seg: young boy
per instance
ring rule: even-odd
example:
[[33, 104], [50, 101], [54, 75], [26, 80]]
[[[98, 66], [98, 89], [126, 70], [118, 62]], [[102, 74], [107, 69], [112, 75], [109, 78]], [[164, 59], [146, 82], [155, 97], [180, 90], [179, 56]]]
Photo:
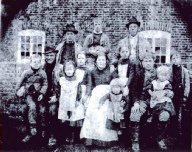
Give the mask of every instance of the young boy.
[[21, 141], [25, 142], [29, 141], [31, 137], [37, 133], [36, 127], [37, 119], [37, 112], [36, 108], [38, 104], [39, 106], [47, 90], [48, 85], [47, 84], [47, 77], [45, 72], [40, 68], [41, 66], [41, 56], [38, 54], [34, 54], [31, 56], [30, 63], [31, 68], [23, 72], [21, 77], [16, 86], [16, 92], [17, 96], [21, 97], [25, 97], [25, 100], [28, 107], [28, 116], [30, 131], [28, 129], [28, 135]]
[[[172, 83], [174, 95], [173, 100], [174, 108], [175, 106], [176, 115], [173, 119], [173, 124], [172, 124], [176, 130], [174, 131], [177, 131], [173, 134], [177, 134], [176, 139], [180, 139], [181, 136], [178, 134], [181, 134], [182, 135], [185, 131], [182, 129], [184, 125], [181, 123], [183, 118], [183, 112], [182, 112], [186, 106], [186, 102], [188, 98], [190, 90], [190, 82], [189, 73], [187, 69], [182, 66], [181, 55], [176, 51], [172, 51], [171, 55], [172, 71]], [[181, 142], [186, 140], [182, 139], [181, 138]]]

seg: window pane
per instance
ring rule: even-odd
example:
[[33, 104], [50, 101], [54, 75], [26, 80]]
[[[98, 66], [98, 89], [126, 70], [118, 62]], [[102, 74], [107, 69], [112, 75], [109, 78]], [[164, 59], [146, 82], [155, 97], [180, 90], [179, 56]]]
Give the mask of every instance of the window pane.
[[25, 36], [21, 36], [21, 43], [25, 43]]
[[21, 52], [21, 56], [24, 57], [25, 56], [25, 52]]
[[26, 43], [30, 43], [30, 36], [26, 36]]
[[38, 43], [42, 43], [42, 36], [38, 36]]
[[166, 56], [161, 56], [161, 63], [165, 63], [166, 59]]
[[38, 44], [38, 52], [42, 52], [42, 44]]
[[34, 35], [32, 40], [34, 40], [31, 42], [36, 43], [37, 43], [37, 37], [35, 36]]
[[37, 44], [33, 44], [33, 52], [36, 52], [37, 50]]
[[21, 44], [21, 51], [24, 52], [25, 52], [25, 44]]
[[151, 46], [152, 46], [152, 38], [147, 38], [148, 41]]
[[160, 55], [159, 57], [157, 54], [155, 63], [160, 63]]
[[161, 41], [161, 45], [162, 47], [166, 47], [167, 45], [167, 39], [166, 38], [162, 38]]
[[155, 38], [155, 45], [156, 47], [160, 47], [160, 38]]
[[161, 47], [161, 53], [162, 55], [166, 55], [166, 47]]
[[26, 44], [26, 52], [30, 52], [30, 44]]
[[160, 47], [155, 47], [155, 52], [156, 54], [160, 54]]
[[30, 56], [30, 52], [26, 52], [26, 57], [29, 57]]

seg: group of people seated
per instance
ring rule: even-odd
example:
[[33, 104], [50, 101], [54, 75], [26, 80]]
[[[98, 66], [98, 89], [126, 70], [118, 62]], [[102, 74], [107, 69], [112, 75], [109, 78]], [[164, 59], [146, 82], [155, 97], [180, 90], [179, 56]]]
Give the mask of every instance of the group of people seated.
[[[105, 146], [112, 146], [118, 144], [120, 137], [125, 136], [127, 141], [131, 138], [131, 147], [133, 151], [139, 151], [140, 147], [139, 138], [140, 140], [140, 128], [141, 122], [156, 123], [156, 127], [154, 128], [157, 132], [157, 143], [161, 149], [167, 149], [166, 139], [167, 137], [167, 129], [171, 119], [177, 131], [179, 127], [179, 115], [181, 107], [185, 107], [190, 89], [190, 82], [188, 70], [182, 66], [181, 57], [177, 51], [172, 51], [170, 58], [171, 62], [171, 66], [163, 65], [155, 65], [155, 59], [156, 57], [149, 44], [145, 39], [139, 37], [139, 32], [140, 22], [133, 17], [126, 26], [128, 30], [128, 36], [119, 41], [117, 48], [114, 53], [116, 55], [111, 55], [111, 48], [108, 36], [102, 32], [102, 22], [100, 18], [94, 19], [94, 32], [86, 37], [83, 47], [75, 42], [75, 36], [78, 32], [72, 24], [68, 24], [64, 32], [65, 36], [63, 41], [54, 49], [50, 47], [45, 47], [45, 63], [42, 67], [42, 59], [40, 54], [35, 54], [31, 55], [30, 62], [31, 68], [23, 72], [21, 77], [16, 86], [16, 92], [17, 96], [24, 99], [28, 108], [24, 116], [26, 119], [27, 135], [22, 141], [27, 142], [37, 133], [41, 134], [42, 138], [48, 137], [48, 145], [53, 146], [61, 139], [66, 142], [73, 143], [81, 139], [86, 146], [94, 145]], [[179, 139], [180, 135], [176, 133], [175, 138]], [[36, 127], [38, 122], [40, 127]]]

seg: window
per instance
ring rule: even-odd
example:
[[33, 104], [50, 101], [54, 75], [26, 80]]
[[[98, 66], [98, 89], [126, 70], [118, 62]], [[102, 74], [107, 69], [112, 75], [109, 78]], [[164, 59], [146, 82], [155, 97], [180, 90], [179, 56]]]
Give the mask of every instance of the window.
[[147, 31], [141, 31], [139, 35], [141, 36], [139, 37], [143, 37], [147, 39], [151, 45], [153, 50], [156, 54], [156, 63], [170, 63], [170, 56], [171, 40], [171, 34], [167, 32], [154, 30], [149, 30]]
[[[45, 33], [44, 31], [32, 30], [23, 30], [18, 33], [19, 42], [18, 45], [18, 51], [17, 62], [25, 62], [29, 61], [31, 55], [35, 53], [42, 53], [44, 52], [45, 42]], [[44, 55], [43, 58], [44, 60]]]

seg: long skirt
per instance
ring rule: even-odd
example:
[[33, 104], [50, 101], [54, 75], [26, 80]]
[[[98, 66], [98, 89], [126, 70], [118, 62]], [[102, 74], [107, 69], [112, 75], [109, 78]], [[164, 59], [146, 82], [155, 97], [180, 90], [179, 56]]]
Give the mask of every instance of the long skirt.
[[102, 97], [110, 91], [110, 86], [108, 85], [100, 85], [96, 87], [95, 87], [92, 92], [92, 96], [90, 98], [87, 110], [85, 116], [84, 122], [80, 133], [80, 138], [83, 139], [83, 138], [97, 140], [105, 142], [109, 142], [118, 141], [118, 135], [116, 130], [111, 130], [106, 128], [106, 123], [108, 114], [109, 102], [107, 99], [104, 104], [99, 107], [99, 101], [101, 97]]

